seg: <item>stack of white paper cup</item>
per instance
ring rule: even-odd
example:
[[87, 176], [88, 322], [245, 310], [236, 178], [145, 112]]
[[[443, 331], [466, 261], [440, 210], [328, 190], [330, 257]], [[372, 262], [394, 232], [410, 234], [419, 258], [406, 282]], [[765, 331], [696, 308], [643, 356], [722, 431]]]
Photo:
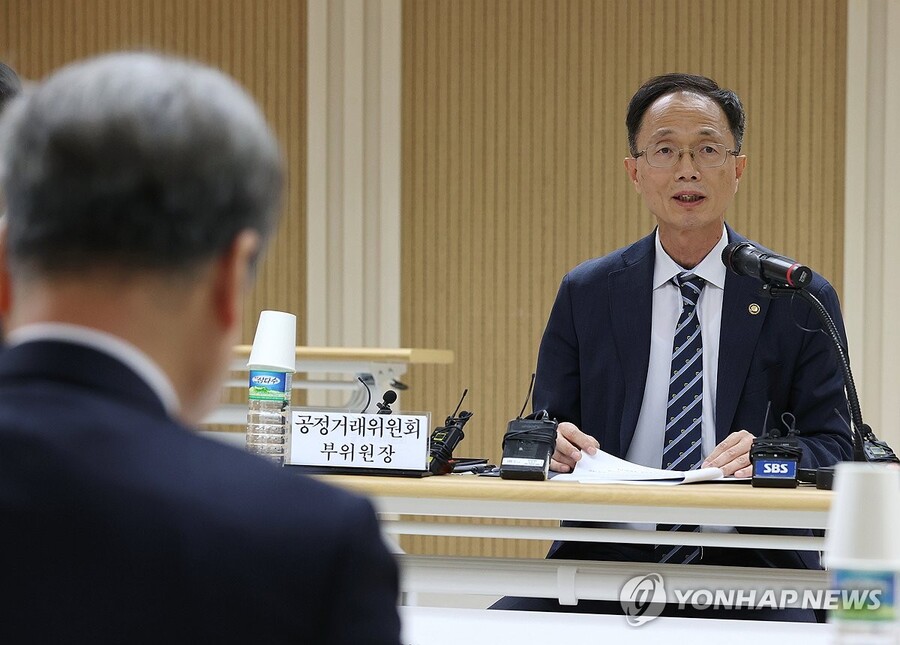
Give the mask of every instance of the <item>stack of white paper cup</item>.
[[248, 362], [248, 367], [266, 368], [278, 371], [295, 372], [296, 322], [296, 315], [285, 312], [266, 310], [261, 312]]
[[900, 469], [886, 464], [842, 463], [837, 466], [834, 486], [835, 494], [830, 514], [825, 544], [824, 563], [829, 570], [830, 588], [833, 594], [829, 607], [829, 622], [836, 624], [838, 643], [898, 643], [897, 579], [900, 568]]

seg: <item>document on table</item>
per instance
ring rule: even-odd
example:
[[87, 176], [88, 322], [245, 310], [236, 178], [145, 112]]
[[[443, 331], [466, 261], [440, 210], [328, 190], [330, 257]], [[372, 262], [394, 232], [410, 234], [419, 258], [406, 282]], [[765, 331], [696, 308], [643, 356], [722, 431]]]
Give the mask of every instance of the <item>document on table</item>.
[[724, 475], [720, 468], [707, 468], [685, 471], [677, 471], [649, 468], [616, 457], [598, 449], [594, 456], [583, 452], [572, 473], [562, 474], [553, 477], [551, 481], [575, 481], [583, 483], [621, 483], [634, 484], [673, 485], [723, 479]]

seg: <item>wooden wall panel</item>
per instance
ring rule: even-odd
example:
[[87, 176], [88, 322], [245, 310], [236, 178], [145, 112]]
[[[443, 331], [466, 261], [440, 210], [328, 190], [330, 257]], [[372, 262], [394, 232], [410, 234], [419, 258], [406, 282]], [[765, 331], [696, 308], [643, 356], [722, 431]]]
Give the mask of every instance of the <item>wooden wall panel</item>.
[[[740, 94], [749, 117], [744, 149], [749, 164], [728, 220], [744, 234], [816, 268], [841, 287], [846, 0], [642, 0], [405, 0], [403, 10], [402, 345], [454, 349], [456, 365], [412, 368], [406, 406], [433, 411], [437, 420], [451, 411], [464, 387], [471, 389], [464, 407], [475, 412], [459, 454], [499, 458], [502, 433], [522, 404], [546, 319], [562, 274], [582, 260], [607, 253], [648, 233], [654, 224], [627, 179], [622, 162], [628, 151], [623, 117], [630, 95], [650, 76], [675, 70], [706, 74]], [[485, 543], [418, 537], [403, 542], [412, 552], [487, 553]], [[509, 543], [491, 551], [498, 556], [539, 555], [546, 545]]]
[[105, 52], [127, 49], [148, 49], [191, 58], [218, 67], [236, 78], [258, 101], [281, 142], [285, 163], [286, 182], [282, 219], [259, 271], [256, 286], [246, 299], [243, 323], [243, 341], [251, 343], [259, 311], [268, 307], [298, 313], [298, 342], [304, 345], [306, 286], [305, 244], [306, 118], [306, 0], [80, 0], [76, 2], [51, 0], [0, 0], [0, 58], [15, 68], [24, 78], [39, 79], [54, 69], [73, 60]]

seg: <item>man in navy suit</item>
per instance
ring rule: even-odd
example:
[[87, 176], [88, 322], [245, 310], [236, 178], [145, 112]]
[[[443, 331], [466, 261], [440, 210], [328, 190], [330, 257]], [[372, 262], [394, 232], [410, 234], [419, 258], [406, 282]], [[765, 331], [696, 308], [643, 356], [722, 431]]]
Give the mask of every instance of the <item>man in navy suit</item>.
[[0, 641], [21, 642], [399, 643], [397, 570], [368, 501], [311, 479], [291, 475], [260, 458], [208, 440], [191, 430], [217, 399], [232, 347], [238, 338], [242, 294], [252, 281], [255, 263], [276, 223], [282, 176], [278, 145], [256, 106], [243, 90], [221, 73], [191, 63], [145, 54], [118, 54], [67, 66], [10, 106], [1, 123], [9, 224], [0, 242], [0, 311], [9, 329], [8, 345], [0, 354], [0, 560], [3, 602], [0, 608]]
[[[736, 94], [699, 75], [672, 74], [649, 79], [631, 99], [626, 120], [630, 153], [624, 164], [629, 178], [658, 223], [655, 231], [632, 245], [579, 265], [564, 277], [543, 336], [538, 361], [533, 405], [561, 421], [551, 469], [569, 473], [586, 452], [592, 454], [598, 449], [646, 466], [679, 470], [711, 466], [720, 467], [726, 475], [749, 478], [751, 441], [767, 427], [796, 426], [803, 452], [800, 467], [828, 466], [851, 455], [851, 436], [838, 411], [848, 418], [839, 366], [825, 334], [810, 306], [802, 300], [771, 300], [761, 295], [759, 281], [727, 271], [720, 257], [727, 243], [746, 240], [724, 223], [746, 165], [741, 149], [746, 117]], [[651, 545], [557, 543], [551, 550], [551, 557], [559, 558], [819, 568], [816, 553], [713, 548], [660, 550]], [[816, 274], [807, 290], [822, 301], [843, 334], [838, 298], [829, 282]], [[778, 617], [810, 619], [795, 612]], [[678, 339], [682, 326], [693, 334]], [[771, 612], [756, 612], [752, 617], [771, 617]], [[678, 355], [690, 346], [690, 360]]]

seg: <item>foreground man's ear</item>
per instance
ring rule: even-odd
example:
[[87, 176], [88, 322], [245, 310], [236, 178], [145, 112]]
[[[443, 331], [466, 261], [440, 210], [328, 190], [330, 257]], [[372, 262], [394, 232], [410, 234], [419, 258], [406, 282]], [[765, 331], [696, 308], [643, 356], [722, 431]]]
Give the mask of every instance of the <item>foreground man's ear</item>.
[[240, 319], [243, 296], [255, 274], [252, 267], [259, 251], [260, 239], [258, 232], [246, 228], [236, 236], [226, 251], [215, 263], [211, 277], [216, 318], [224, 329], [229, 329], [235, 326]]

